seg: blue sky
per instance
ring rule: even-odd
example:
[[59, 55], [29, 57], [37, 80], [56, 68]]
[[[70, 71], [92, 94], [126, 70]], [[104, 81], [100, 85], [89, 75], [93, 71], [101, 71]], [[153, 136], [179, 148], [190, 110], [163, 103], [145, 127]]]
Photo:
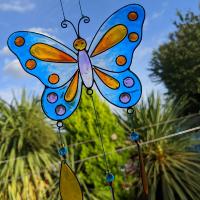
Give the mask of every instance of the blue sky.
[[[0, 25], [1, 29], [0, 46], [0, 72], [1, 76], [0, 81], [0, 97], [10, 102], [13, 90], [18, 95], [22, 88], [26, 88], [30, 91], [33, 91], [37, 94], [41, 94], [44, 86], [35, 78], [25, 73], [20, 66], [18, 61], [15, 56], [10, 53], [7, 47], [7, 39], [12, 32], [23, 30], [28, 30], [46, 34], [51, 36], [61, 41], [67, 46], [72, 47], [74, 36], [73, 32], [61, 29], [60, 24], [62, 16], [59, 0], [47, 0], [43, 1], [39, 0], [0, 0]], [[143, 0], [139, 1], [127, 0], [103, 0], [99, 1], [95, 0], [82, 0], [82, 6], [84, 14], [89, 16], [92, 20], [89, 24], [81, 26], [81, 35], [90, 43], [99, 26], [103, 23], [106, 18], [121, 7], [131, 3], [137, 3], [142, 5], [146, 11], [146, 20], [144, 25], [143, 40], [140, 45], [135, 51], [131, 68], [140, 78], [143, 86], [143, 99], [153, 90], [159, 91], [161, 95], [166, 91], [162, 84], [156, 84], [151, 81], [149, 77], [149, 73], [148, 69], [152, 54], [153, 49], [156, 49], [161, 44], [168, 40], [168, 34], [175, 29], [173, 22], [176, 18], [176, 11], [179, 10], [184, 13], [189, 10], [191, 10], [198, 14], [199, 0], [181, 0], [177, 1], [171, 0]], [[78, 4], [78, 0], [63, 0], [66, 16], [67, 17], [76, 24], [80, 16], [80, 12]]]

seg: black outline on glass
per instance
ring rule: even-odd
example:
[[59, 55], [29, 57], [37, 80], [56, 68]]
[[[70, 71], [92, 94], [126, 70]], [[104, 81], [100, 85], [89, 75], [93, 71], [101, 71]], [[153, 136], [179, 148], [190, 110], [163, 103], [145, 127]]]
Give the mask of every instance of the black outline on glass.
[[[76, 179], [79, 185], [82, 196], [82, 199], [80, 200], [83, 200], [83, 193], [81, 187], [81, 185], [75, 173], [67, 163], [67, 162], [63, 160], [62, 162], [61, 160], [60, 174], [60, 179], [61, 177], [62, 165], [67, 165], [68, 169], [69, 168]], [[61, 183], [59, 179], [59, 191], [61, 198], [62, 199], [63, 199], [62, 196], [60, 189], [61, 185]]]
[[[56, 103], [58, 100], [58, 95], [54, 92], [49, 92], [51, 93], [47, 94], [47, 101], [52, 104]], [[48, 100], [48, 96], [51, 94], [55, 94], [57, 97], [56, 101], [55, 102], [51, 102]]]
[[[123, 83], [126, 88], [130, 88], [134, 86], [135, 84], [135, 80], [131, 77], [127, 76], [129, 77], [127, 77], [123, 79]], [[127, 79], [128, 78], [131, 78], [133, 81], [133, 85], [131, 86], [126, 86], [124, 82], [126, 78]]]
[[[91, 58], [99, 55], [103, 53], [112, 48], [124, 40], [128, 34], [128, 30], [126, 26], [123, 24], [118, 24], [116, 25], [111, 27], [102, 37], [94, 49], [90, 56]], [[95, 55], [93, 55], [94, 52], [98, 46], [110, 30], [118, 26], [120, 26], [120, 25], [124, 27], [125, 29], [126, 27], [126, 35], [118, 42], [114, 45], [107, 49]], [[91, 43], [92, 45], [93, 40]], [[97, 32], [98, 34], [98, 31]]]

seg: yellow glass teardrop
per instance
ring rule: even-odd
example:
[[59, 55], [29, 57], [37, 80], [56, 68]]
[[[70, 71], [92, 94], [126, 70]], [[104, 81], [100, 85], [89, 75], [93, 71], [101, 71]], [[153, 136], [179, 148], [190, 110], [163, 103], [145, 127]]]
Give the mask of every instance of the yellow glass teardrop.
[[63, 160], [61, 164], [60, 179], [60, 192], [62, 199], [63, 200], [83, 200], [83, 195], [80, 186], [79, 182], [76, 176], [70, 167], [64, 161]]

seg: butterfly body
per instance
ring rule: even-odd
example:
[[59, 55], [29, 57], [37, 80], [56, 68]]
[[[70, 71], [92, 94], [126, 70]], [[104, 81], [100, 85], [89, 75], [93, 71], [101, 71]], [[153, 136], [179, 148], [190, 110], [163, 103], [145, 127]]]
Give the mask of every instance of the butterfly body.
[[102, 25], [92, 41], [91, 45], [87, 49], [87, 42], [79, 36], [73, 43], [74, 50], [69, 48], [57, 41], [47, 36], [31, 32], [23, 31], [16, 32], [11, 35], [8, 40], [8, 45], [10, 49], [18, 58], [24, 70], [28, 73], [38, 78], [45, 86], [41, 101], [43, 110], [48, 117], [54, 120], [63, 120], [70, 116], [77, 108], [81, 95], [83, 85], [88, 89], [92, 88], [94, 84], [105, 99], [114, 105], [123, 108], [127, 108], [131, 107], [137, 103], [141, 97], [142, 89], [141, 84], [138, 78], [130, 69], [131, 64], [134, 51], [141, 41], [142, 37], [142, 28], [145, 16], [144, 10], [142, 6], [135, 4], [131, 4], [120, 9], [109, 17]]
[[78, 57], [78, 63], [80, 74], [82, 78], [84, 84], [88, 89], [92, 87], [93, 83], [93, 74], [91, 61], [89, 57], [87, 52], [84, 50], [80, 51], [79, 50]]

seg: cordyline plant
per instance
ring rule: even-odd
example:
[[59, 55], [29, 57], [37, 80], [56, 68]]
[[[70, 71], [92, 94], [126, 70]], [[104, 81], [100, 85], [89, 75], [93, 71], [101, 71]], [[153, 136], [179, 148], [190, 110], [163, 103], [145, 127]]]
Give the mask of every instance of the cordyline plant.
[[0, 199], [7, 200], [23, 200], [28, 199], [32, 200], [39, 199], [47, 199], [52, 185], [54, 185], [53, 176], [54, 178], [53, 167], [57, 160], [55, 153], [56, 136], [52, 128], [45, 121], [38, 102], [38, 99], [34, 97], [28, 99], [24, 90], [20, 100], [13, 98], [11, 105], [0, 99], [0, 173]]
[[[159, 141], [142, 146], [149, 186], [149, 199], [154, 200], [160, 199], [161, 200], [197, 200], [200, 192], [200, 186], [199, 182], [200, 178], [200, 153], [194, 151], [192, 147], [200, 143], [199, 139], [196, 136], [197, 133], [190, 133]], [[148, 141], [187, 129], [192, 124], [191, 122], [194, 118], [183, 117], [178, 119], [185, 104], [184, 102], [175, 104], [171, 101], [166, 102], [163, 105], [159, 97], [152, 93], [145, 104], [144, 100], [136, 109], [134, 116], [129, 116], [125, 119], [121, 119], [121, 124], [130, 132], [130, 127], [134, 126], [137, 132], [139, 132], [143, 141]], [[142, 187], [139, 175], [138, 155], [135, 148], [132, 153], [130, 161], [127, 164], [125, 168], [127, 173], [127, 183], [129, 183], [129, 193], [126, 199], [142, 199]]]

